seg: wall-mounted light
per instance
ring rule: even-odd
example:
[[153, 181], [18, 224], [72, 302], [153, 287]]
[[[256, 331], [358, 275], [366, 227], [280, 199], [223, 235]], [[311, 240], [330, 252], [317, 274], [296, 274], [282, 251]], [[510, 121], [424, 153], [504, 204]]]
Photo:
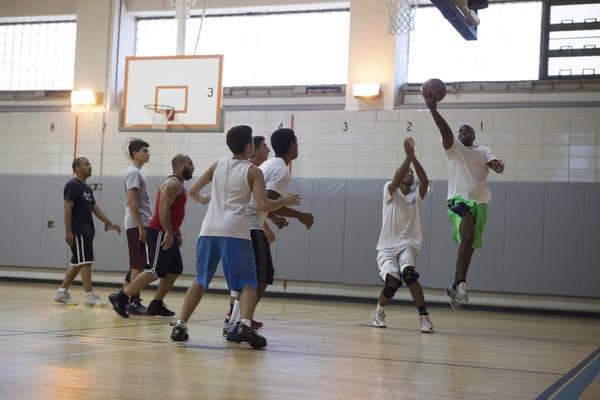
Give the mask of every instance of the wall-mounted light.
[[71, 105], [96, 105], [98, 102], [98, 97], [97, 93], [92, 90], [86, 89], [82, 90], [72, 90], [71, 95]]
[[380, 83], [355, 83], [352, 87], [352, 93], [354, 97], [359, 98], [372, 98], [379, 97], [381, 93]]

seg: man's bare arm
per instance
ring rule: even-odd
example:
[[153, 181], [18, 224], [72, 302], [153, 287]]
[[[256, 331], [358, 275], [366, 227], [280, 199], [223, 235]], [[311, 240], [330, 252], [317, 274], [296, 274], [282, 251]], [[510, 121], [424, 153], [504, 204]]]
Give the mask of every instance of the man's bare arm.
[[445, 120], [437, 110], [437, 101], [433, 95], [429, 97], [424, 97], [426, 104], [429, 109], [442, 137], [442, 142], [444, 149], [448, 150], [452, 147], [454, 140], [454, 135], [451, 129]]
[[70, 246], [73, 246], [74, 242], [74, 239], [72, 231], [72, 210], [74, 203], [74, 201], [64, 200], [64, 218], [65, 230], [66, 234], [65, 239], [66, 243]]
[[[215, 168], [216, 168], [217, 162], [214, 162], [202, 175], [197, 178], [189, 188], [188, 193], [193, 200], [201, 204], [206, 205], [208, 202], [206, 196], [200, 195], [200, 191], [207, 185], [212, 181], [213, 176]], [[208, 196], [208, 201], [210, 198]]]
[[141, 216], [139, 212], [138, 196], [139, 190], [138, 188], [132, 188], [127, 191], [127, 203], [134, 221], [138, 229], [139, 235], [139, 240], [146, 243], [146, 235], [145, 228], [142, 222]]
[[422, 199], [424, 199], [428, 189], [429, 185], [429, 181], [426, 173], [424, 169], [416, 157], [414, 157], [412, 162], [417, 176], [419, 181], [419, 192]]
[[121, 233], [121, 229], [119, 225], [112, 222], [100, 208], [97, 204], [93, 204], [92, 206], [92, 210], [95, 216], [103, 222], [106, 223], [104, 224], [111, 227], [111, 228], [119, 233]]
[[[284, 217], [294, 218], [306, 226], [307, 229], [311, 229], [310, 228], [314, 222], [314, 218], [312, 214], [307, 212], [303, 212], [289, 207], [283, 207], [270, 213], [277, 216]], [[277, 199], [282, 196], [277, 192], [272, 190], [267, 190], [267, 195], [269, 199]]]

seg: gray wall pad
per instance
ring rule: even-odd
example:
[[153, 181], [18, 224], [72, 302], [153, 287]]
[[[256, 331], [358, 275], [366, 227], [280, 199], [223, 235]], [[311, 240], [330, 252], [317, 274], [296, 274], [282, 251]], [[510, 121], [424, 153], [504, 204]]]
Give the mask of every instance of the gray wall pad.
[[[489, 207], [488, 226], [484, 235], [484, 248], [475, 252], [469, 276], [469, 285], [476, 290], [512, 293], [570, 295], [600, 298], [600, 192], [600, 184], [588, 183], [495, 182], [490, 185], [494, 198]], [[293, 219], [285, 229], [275, 231], [277, 239], [272, 247], [277, 279], [356, 284], [379, 284], [375, 249], [380, 229], [383, 180], [355, 179], [308, 179], [294, 178], [288, 190], [302, 196], [301, 210], [311, 211], [316, 219], [311, 231]], [[63, 268], [68, 264], [70, 253], [64, 241], [62, 189], [70, 176], [30, 176], [0, 175], [3, 190], [0, 196], [0, 211], [3, 221], [0, 231], [0, 265]], [[450, 226], [446, 211], [446, 181], [436, 181], [421, 208], [421, 218], [424, 242], [417, 264], [423, 286], [433, 288], [445, 288], [453, 279], [457, 247], [450, 237]], [[125, 235], [105, 231], [99, 222], [95, 241], [96, 269], [127, 272], [128, 261]], [[95, 193], [99, 205], [115, 223], [123, 224], [125, 197], [122, 177], [91, 177], [89, 183], [103, 182], [103, 191]], [[206, 207], [189, 200], [182, 232], [184, 239], [182, 250], [186, 274], [195, 274], [195, 245]], [[146, 177], [153, 206], [158, 186], [165, 179], [161, 177]], [[54, 227], [48, 227], [48, 221], [54, 221]]]

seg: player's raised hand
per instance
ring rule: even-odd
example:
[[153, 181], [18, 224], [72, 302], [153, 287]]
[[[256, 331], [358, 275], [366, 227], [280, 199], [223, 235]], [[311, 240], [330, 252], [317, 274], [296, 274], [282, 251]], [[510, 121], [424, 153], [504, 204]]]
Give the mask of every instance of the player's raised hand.
[[415, 153], [415, 142], [413, 138], [411, 137], [407, 137], [404, 141], [404, 147], [406, 155], [411, 158], [414, 157]]
[[433, 92], [422, 92], [422, 95], [428, 108], [431, 110], [436, 110], [437, 108], [437, 102], [438, 102], [436, 94]]

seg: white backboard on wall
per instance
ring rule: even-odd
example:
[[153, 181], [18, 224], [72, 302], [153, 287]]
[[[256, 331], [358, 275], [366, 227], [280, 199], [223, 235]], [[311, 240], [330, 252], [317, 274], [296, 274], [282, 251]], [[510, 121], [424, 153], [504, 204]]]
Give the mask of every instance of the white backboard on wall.
[[222, 126], [222, 77], [223, 55], [201, 55], [194, 56], [127, 57], [121, 118], [121, 130], [144, 130], [152, 128], [152, 113], [150, 105], [163, 105], [175, 107], [175, 114], [173, 120], [167, 122], [167, 130], [219, 130]]

